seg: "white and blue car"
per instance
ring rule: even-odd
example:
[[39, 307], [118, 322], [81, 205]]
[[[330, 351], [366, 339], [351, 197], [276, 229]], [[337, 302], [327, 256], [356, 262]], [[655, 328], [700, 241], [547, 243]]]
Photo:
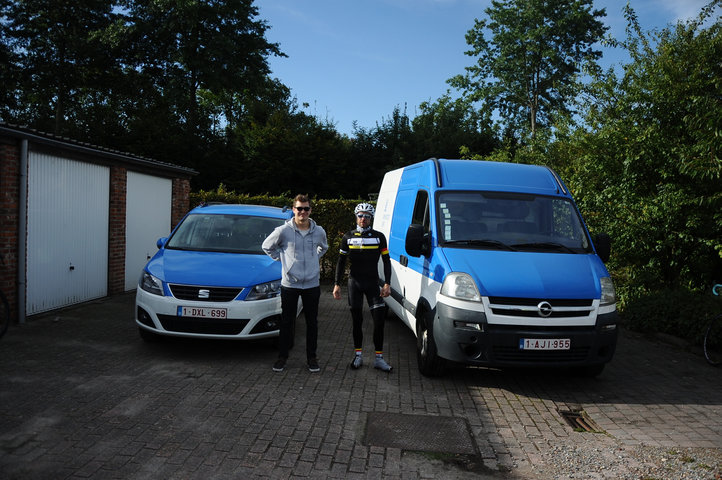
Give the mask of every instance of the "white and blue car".
[[214, 339], [257, 339], [277, 337], [281, 311], [280, 296], [281, 264], [268, 257], [261, 249], [262, 242], [274, 229], [292, 217], [292, 210], [266, 206], [218, 204], [197, 207], [188, 213], [168, 238], [160, 238], [157, 243], [159, 250], [147, 263], [140, 277], [136, 295], [135, 319], [143, 340], [156, 340], [161, 336], [169, 336]]

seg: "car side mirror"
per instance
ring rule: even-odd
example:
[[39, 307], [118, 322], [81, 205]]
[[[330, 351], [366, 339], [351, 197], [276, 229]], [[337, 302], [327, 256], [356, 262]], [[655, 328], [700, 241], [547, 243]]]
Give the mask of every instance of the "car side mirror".
[[410, 256], [417, 257], [424, 255], [428, 256], [430, 252], [430, 244], [428, 235], [426, 234], [423, 226], [418, 224], [413, 224], [408, 227], [405, 242], [405, 247], [407, 252]]
[[160, 249], [164, 246], [168, 239], [168, 237], [162, 237], [158, 239], [156, 244], [158, 249]]
[[594, 244], [597, 254], [604, 263], [605, 263], [609, 260], [611, 252], [611, 240], [608, 234], [601, 233], [596, 235], [593, 240], [594, 240]]

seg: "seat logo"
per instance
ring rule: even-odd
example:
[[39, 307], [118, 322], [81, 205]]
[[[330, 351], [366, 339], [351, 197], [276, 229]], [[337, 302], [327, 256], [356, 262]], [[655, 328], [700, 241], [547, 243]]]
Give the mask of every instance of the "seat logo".
[[198, 292], [198, 298], [204, 299], [208, 299], [210, 296], [210, 291], [207, 289], [200, 289]]
[[541, 301], [537, 306], [539, 312], [538, 312], [541, 317], [548, 317], [552, 314], [553, 310], [553, 309], [550, 303], [545, 301]]

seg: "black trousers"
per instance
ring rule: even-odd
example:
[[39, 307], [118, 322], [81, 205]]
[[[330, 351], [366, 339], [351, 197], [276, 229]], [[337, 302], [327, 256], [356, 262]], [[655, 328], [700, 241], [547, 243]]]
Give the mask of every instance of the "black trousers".
[[317, 319], [319, 306], [320, 294], [320, 286], [307, 289], [302, 289], [292, 288], [281, 286], [282, 319], [280, 327], [279, 350], [279, 357], [288, 358], [289, 350], [293, 343], [295, 331], [295, 324], [297, 313], [298, 298], [301, 297], [306, 323], [306, 351], [307, 359], [316, 358], [318, 330], [318, 323]]
[[354, 348], [358, 349], [362, 348], [363, 338], [362, 324], [363, 320], [362, 310], [364, 297], [366, 298], [374, 324], [373, 335], [374, 346], [376, 351], [382, 351], [383, 349], [385, 318], [385, 304], [380, 296], [380, 291], [377, 278], [361, 280], [350, 277], [348, 281], [348, 298], [353, 324], [353, 334]]

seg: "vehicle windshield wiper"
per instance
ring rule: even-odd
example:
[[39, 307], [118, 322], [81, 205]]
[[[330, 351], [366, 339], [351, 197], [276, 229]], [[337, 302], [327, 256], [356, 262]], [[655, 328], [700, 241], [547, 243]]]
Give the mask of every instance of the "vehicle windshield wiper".
[[462, 240], [452, 240], [444, 242], [448, 245], [465, 245], [496, 248], [504, 250], [508, 250], [513, 251], [517, 249], [509, 245], [502, 242], [496, 240], [486, 239], [464, 239]]
[[513, 247], [519, 249], [529, 248], [548, 249], [561, 250], [570, 253], [577, 253], [576, 251], [569, 247], [560, 243], [554, 242], [534, 242], [531, 243], [514, 244]]

